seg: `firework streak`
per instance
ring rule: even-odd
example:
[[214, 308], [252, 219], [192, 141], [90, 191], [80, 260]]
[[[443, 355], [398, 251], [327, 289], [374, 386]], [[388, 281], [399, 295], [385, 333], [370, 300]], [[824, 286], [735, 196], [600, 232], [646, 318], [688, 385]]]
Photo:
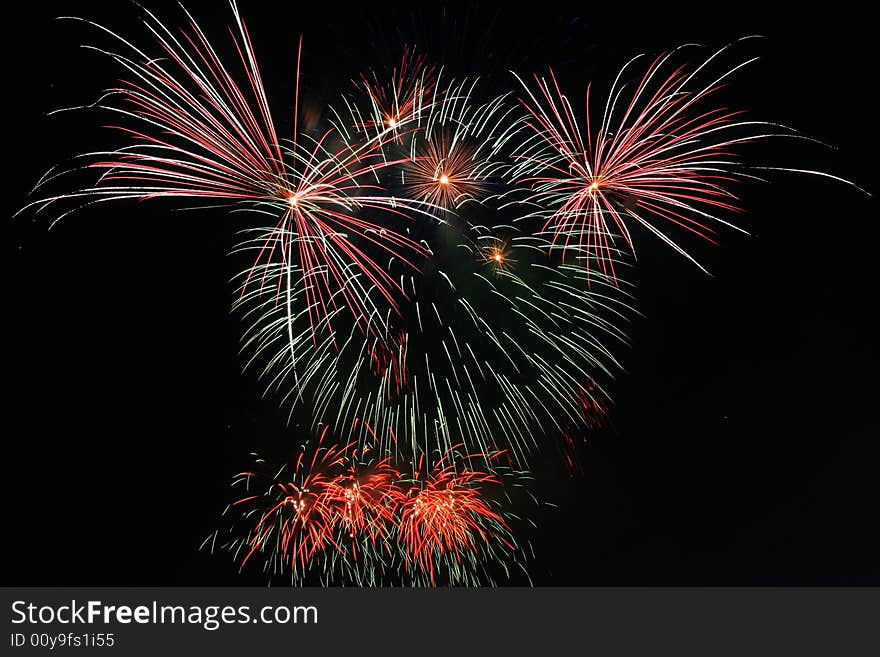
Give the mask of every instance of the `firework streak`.
[[[294, 124], [290, 139], [279, 139], [249, 33], [233, 1], [232, 59], [228, 64], [189, 13], [184, 30], [171, 29], [147, 10], [143, 22], [153, 45], [145, 49], [91, 22], [114, 46], [94, 49], [118, 62], [124, 77], [93, 106], [113, 116], [110, 127], [127, 140], [120, 148], [82, 154], [71, 168], [51, 170], [37, 186], [36, 199], [27, 206], [60, 217], [97, 202], [166, 198], [197, 206], [222, 206], [245, 211], [253, 221], [237, 251], [248, 255], [234, 305], [246, 322], [243, 345], [246, 365], [259, 373], [280, 403], [310, 418], [317, 441], [274, 472], [263, 463], [235, 480], [241, 496], [231, 505], [232, 534], [208, 541], [234, 551], [243, 569], [261, 564], [266, 574], [289, 574], [293, 582], [472, 584], [489, 581], [520, 561], [506, 506], [514, 469], [520, 482], [535, 447], [555, 444], [570, 472], [578, 471], [577, 445], [607, 418], [610, 386], [620, 367], [614, 353], [627, 344], [625, 327], [635, 312], [626, 275], [634, 261], [637, 228], [655, 236], [689, 259], [695, 260], [667, 231], [678, 230], [712, 241], [741, 209], [733, 188], [771, 167], [745, 167], [736, 156], [740, 145], [772, 137], [804, 138], [781, 126], [752, 120], [717, 103], [721, 87], [748, 61], [722, 66], [729, 49], [721, 49], [694, 67], [680, 61], [684, 48], [654, 59], [633, 79], [636, 57], [618, 73], [596, 121], [589, 85], [584, 116], [577, 115], [554, 75], [519, 80], [520, 94], [489, 95], [478, 79], [446, 80], [443, 69], [410, 47], [390, 72], [362, 72], [315, 126], [299, 131], [299, 56], [297, 61]], [[91, 184], [54, 194], [43, 191], [85, 172], [94, 173]], [[835, 178], [817, 171], [778, 168]]]

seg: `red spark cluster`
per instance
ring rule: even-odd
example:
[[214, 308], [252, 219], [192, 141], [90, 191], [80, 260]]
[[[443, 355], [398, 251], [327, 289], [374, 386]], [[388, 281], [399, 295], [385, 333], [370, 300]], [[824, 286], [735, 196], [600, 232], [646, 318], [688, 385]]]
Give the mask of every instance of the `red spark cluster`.
[[404, 164], [408, 190], [412, 197], [438, 207], [448, 210], [455, 209], [467, 200], [481, 197], [488, 184], [478, 172], [481, 161], [467, 145], [462, 143], [455, 143], [444, 134], [420, 146], [415, 156]]
[[[399, 561], [410, 581], [435, 584], [440, 569], [447, 572], [472, 566], [486, 550], [500, 547], [511, 552], [515, 549], [508, 527], [495, 498], [503, 488], [502, 478], [488, 467], [501, 453], [460, 455], [450, 452], [429, 468], [423, 456], [411, 477], [394, 466], [391, 457], [372, 459], [359, 452], [355, 443], [323, 446], [326, 430], [313, 450], [301, 452], [289, 469], [265, 481], [265, 486], [235, 501], [232, 506], [244, 509], [243, 517], [257, 520], [247, 530], [242, 568], [258, 553], [268, 560], [277, 556], [299, 578], [313, 568], [326, 568], [337, 559], [347, 563], [348, 568], [372, 568], [384, 558]], [[253, 471], [238, 475], [250, 491], [262, 477]], [[462, 463], [480, 463], [486, 467], [465, 467]]]
[[599, 390], [594, 381], [590, 380], [584, 388], [579, 388], [577, 392], [579, 422], [568, 425], [562, 432], [562, 441], [559, 445], [559, 450], [563, 459], [563, 463], [569, 475], [573, 477], [577, 474], [583, 474], [582, 457], [582, 451], [588, 440], [590, 433], [609, 426], [608, 409], [603, 393]]
[[[515, 546], [506, 538], [509, 529], [505, 520], [491, 505], [481, 491], [485, 487], [499, 486], [503, 483], [496, 474], [483, 470], [473, 470], [467, 467], [456, 468], [452, 463], [444, 463], [442, 459], [433, 469], [423, 473], [417, 472], [411, 485], [400, 501], [398, 537], [405, 550], [407, 568], [417, 570], [427, 575], [432, 586], [436, 584], [436, 572], [439, 565], [461, 564], [474, 555], [480, 555], [483, 546], [498, 542], [512, 552]], [[471, 455], [471, 458], [485, 458], [485, 455]]]

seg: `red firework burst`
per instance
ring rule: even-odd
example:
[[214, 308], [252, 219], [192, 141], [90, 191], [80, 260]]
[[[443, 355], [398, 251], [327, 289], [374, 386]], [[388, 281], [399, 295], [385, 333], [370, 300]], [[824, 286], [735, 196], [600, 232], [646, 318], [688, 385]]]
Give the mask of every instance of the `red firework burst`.
[[513, 258], [509, 243], [508, 241], [497, 238], [491, 238], [487, 243], [480, 247], [480, 254], [482, 259], [485, 264], [496, 276], [500, 276], [503, 272], [511, 270], [516, 264], [517, 260]]
[[[331, 547], [343, 553], [345, 548], [337, 540], [337, 530], [345, 508], [335, 491], [336, 482], [347, 461], [345, 454], [354, 445], [320, 447], [326, 434], [326, 429], [310, 459], [304, 450], [293, 463], [291, 475], [283, 480], [272, 482], [269, 490], [234, 501], [234, 506], [256, 502], [265, 502], [270, 505], [258, 518], [246, 541], [249, 549], [242, 561], [242, 568], [258, 550], [266, 549], [270, 542], [274, 542], [270, 549], [287, 561], [293, 571], [304, 570], [316, 556]], [[239, 475], [249, 481], [256, 474], [247, 472]]]
[[393, 525], [395, 497], [393, 488], [400, 478], [400, 473], [392, 464], [389, 456], [377, 462], [366, 465], [356, 466], [353, 461], [346, 471], [333, 478], [326, 488], [324, 495], [326, 503], [336, 509], [343, 533], [350, 539], [365, 537], [369, 539], [371, 546], [375, 549], [381, 539], [387, 538]]
[[413, 48], [406, 46], [399, 63], [393, 70], [390, 79], [380, 81], [375, 73], [362, 74], [357, 84], [365, 93], [372, 103], [372, 117], [366, 120], [356, 121], [356, 128], [382, 132], [388, 130], [396, 133], [405, 126], [420, 117], [422, 113], [432, 102], [432, 96], [439, 82], [439, 74], [435, 67], [428, 65], [426, 56], [417, 54]]
[[414, 157], [406, 163], [405, 177], [408, 193], [414, 198], [448, 210], [457, 208], [469, 199], [479, 198], [486, 191], [487, 183], [481, 173], [482, 162], [473, 150], [463, 143], [456, 142], [444, 133], [419, 146]]
[[[239, 84], [194, 19], [178, 36], [149, 12], [144, 22], [154, 37], [161, 56], [151, 56], [103, 27], [125, 50], [106, 53], [124, 66], [128, 75], [97, 105], [125, 121], [109, 126], [127, 134], [134, 142], [114, 151], [86, 154], [87, 167], [101, 172], [95, 185], [67, 194], [42, 198], [29, 205], [43, 208], [63, 200], [77, 200], [85, 204], [122, 199], [182, 198], [266, 207], [279, 216], [275, 229], [269, 231], [243, 289], [243, 294], [253, 275], [278, 258], [282, 270], [297, 269], [279, 277], [279, 296], [297, 286], [303, 291], [313, 334], [339, 307], [345, 307], [361, 330], [373, 329], [368, 317], [376, 316], [376, 296], [396, 311], [405, 293], [379, 262], [390, 255], [416, 268], [426, 249], [390, 224], [424, 212], [419, 205], [393, 198], [375, 183], [377, 171], [404, 162], [386, 158], [382, 147], [395, 136], [390, 131], [354, 144], [332, 130], [305, 146], [299, 142], [296, 117], [291, 149], [280, 145], [248, 32], [233, 4], [237, 30], [231, 34], [244, 84]], [[384, 217], [373, 219], [363, 216], [363, 209], [379, 209]], [[299, 116], [299, 57], [294, 116]], [[46, 177], [44, 183], [70, 171]]]
[[520, 152], [522, 182], [529, 184], [534, 202], [549, 204], [545, 227], [567, 246], [584, 247], [602, 263], [603, 270], [613, 274], [613, 236], [622, 234], [630, 250], [633, 246], [628, 225], [629, 220], [642, 225], [687, 258], [694, 260], [655, 224], [666, 222], [714, 243], [716, 233], [711, 224], [731, 225], [715, 213], [735, 213], [741, 211], [729, 186], [740, 179], [733, 150], [739, 144], [769, 136], [760, 132], [768, 125], [741, 120], [741, 112], [706, 105], [721, 87], [724, 79], [745, 64], [741, 64], [705, 85], [696, 85], [697, 76], [707, 64], [690, 71], [682, 65], [666, 73], [671, 55], [656, 58], [629, 96], [616, 80], [598, 127], [590, 123], [590, 88], [587, 92], [584, 137], [572, 107], [551, 71], [550, 81], [535, 76], [539, 92], [534, 95], [524, 83], [529, 97], [522, 101], [533, 119], [529, 123], [540, 145], [534, 151]]
[[[407, 568], [423, 572], [433, 586], [440, 562], [452, 573], [497, 547], [512, 551], [514, 547], [509, 537], [509, 526], [487, 496], [491, 489], [500, 487], [502, 483], [498, 475], [485, 470], [458, 468], [444, 458], [430, 471], [424, 473], [424, 456], [411, 486], [401, 493], [398, 532], [400, 542], [405, 554]], [[464, 460], [484, 459], [486, 455], [472, 455]]]
[[242, 568], [258, 553], [278, 571], [289, 568], [294, 577], [302, 579], [307, 571], [322, 566], [325, 571], [340, 567], [355, 581], [367, 581], [376, 562], [363, 557], [392, 552], [399, 493], [395, 487], [402, 477], [388, 457], [378, 460], [358, 451], [354, 442], [343, 445], [323, 446], [327, 433], [326, 428], [315, 447], [303, 450], [289, 467], [267, 477], [250, 472], [242, 473], [237, 480], [257, 491], [237, 500], [232, 505], [243, 509], [243, 517], [251, 522], [244, 539], [233, 543], [237, 553], [244, 546]]

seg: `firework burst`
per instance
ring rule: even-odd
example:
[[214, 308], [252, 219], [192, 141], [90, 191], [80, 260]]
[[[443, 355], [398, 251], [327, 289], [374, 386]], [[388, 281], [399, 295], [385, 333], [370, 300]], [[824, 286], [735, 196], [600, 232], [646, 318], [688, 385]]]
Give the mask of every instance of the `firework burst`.
[[[591, 121], [591, 89], [587, 87], [585, 116], [581, 121], [551, 71], [549, 79], [534, 76], [534, 86], [518, 78], [527, 95], [521, 102], [531, 115], [528, 125], [533, 135], [521, 143], [511, 177], [530, 190], [524, 203], [538, 208], [531, 216], [543, 219], [543, 229], [554, 232], [554, 241], [588, 252], [604, 272], [614, 275], [612, 252], [615, 237], [622, 237], [630, 251], [634, 249], [630, 228], [633, 223], [643, 227], [698, 266], [691, 255], [666, 233], [671, 226], [715, 243], [718, 226], [738, 229], [729, 218], [742, 211], [733, 187], [740, 181], [757, 176], [736, 157], [741, 145], [772, 137], [800, 137], [786, 127], [747, 119], [742, 111], [725, 109], [717, 98], [729, 77], [756, 59], [749, 59], [712, 76], [713, 65], [729, 48], [722, 48], [694, 68], [674, 63], [681, 50], [657, 57], [633, 86], [625, 83], [631, 67], [641, 58], [634, 58], [619, 72], [604, 103], [604, 110], [598, 123]], [[799, 171], [834, 178], [820, 171]]]
[[[370, 134], [383, 134], [390, 130], [395, 137], [402, 137], [409, 126], [418, 122], [425, 112], [429, 111], [440, 91], [441, 71], [436, 67], [429, 65], [427, 57], [406, 45], [398, 63], [387, 78], [372, 71], [363, 74], [354, 82], [359, 96], [356, 100], [343, 99], [352, 120], [341, 120], [341, 116], [336, 112], [339, 127], [345, 133], [350, 125], [354, 130]], [[369, 101], [365, 108], [360, 101], [365, 98]]]
[[405, 557], [405, 570], [418, 581], [435, 586], [439, 569], [445, 572], [450, 584], [476, 584], [487, 563], [505, 563], [516, 552], [509, 526], [491, 495], [502, 489], [502, 479], [494, 472], [453, 465], [452, 461], [468, 463], [474, 459], [496, 461], [502, 454], [458, 456], [453, 460], [450, 453], [439, 459], [434, 468], [427, 468], [423, 457], [400, 503], [398, 533]]
[[[162, 56], [151, 56], [122, 37], [93, 23], [122, 47], [117, 50], [95, 49], [118, 62], [127, 75], [92, 107], [106, 111], [118, 119], [111, 127], [125, 134], [131, 142], [115, 150], [82, 154], [73, 169], [51, 171], [38, 186], [38, 190], [66, 175], [83, 170], [98, 172], [97, 183], [72, 192], [42, 197], [28, 205], [41, 210], [65, 202], [74, 204], [55, 219], [91, 203], [131, 199], [144, 200], [164, 197], [250, 209], [253, 217], [274, 216], [274, 229], [266, 233], [247, 278], [260, 280], [259, 293], [266, 291], [259, 274], [266, 262], [278, 262], [288, 273], [274, 291], [293, 314], [290, 290], [293, 278], [302, 278], [303, 304], [314, 336], [341, 309], [351, 314], [362, 332], [378, 332], [372, 324], [387, 306], [394, 310], [405, 296], [399, 285], [386, 273], [383, 260], [392, 257], [416, 269], [427, 251], [407, 236], [401, 226], [429, 213], [425, 204], [392, 197], [377, 182], [378, 172], [401, 163], [387, 158], [382, 147], [400, 131], [385, 129], [371, 137], [351, 142], [331, 129], [318, 138], [296, 135], [289, 143], [278, 138], [248, 31], [232, 3], [236, 26], [232, 41], [245, 84], [241, 86], [193, 18], [179, 37], [148, 11], [143, 21]], [[369, 210], [379, 211], [376, 217], [363, 216]]]
[[394, 488], [401, 476], [388, 459], [374, 459], [357, 451], [354, 444], [329, 444], [324, 430], [315, 446], [303, 448], [296, 457], [274, 472], [267, 471], [263, 459], [256, 460], [257, 469], [238, 474], [232, 485], [244, 492], [228, 509], [235, 514], [233, 536], [225, 547], [233, 552], [243, 568], [256, 559], [262, 562], [264, 572], [271, 575], [289, 574], [293, 582], [300, 583], [313, 572], [323, 581], [335, 579], [362, 584], [371, 583], [388, 552], [386, 545], [393, 528]]
[[480, 162], [475, 160], [474, 153], [464, 146], [453, 147], [447, 138], [441, 137], [420, 147], [417, 153], [407, 163], [406, 183], [409, 194], [418, 199], [448, 209], [454, 209], [466, 200], [484, 195], [489, 185], [480, 174]]
[[484, 240], [479, 248], [480, 254], [485, 264], [494, 275], [499, 276], [504, 272], [511, 271], [511, 268], [515, 266], [516, 262], [509, 241], [490, 235]]
[[402, 168], [402, 180], [407, 196], [447, 210], [456, 210], [469, 201], [482, 201], [496, 189], [505, 161], [501, 153], [521, 128], [521, 118], [503, 95], [486, 104], [474, 103], [478, 80], [452, 83], [442, 98], [432, 105], [426, 115], [424, 130], [414, 133], [409, 143], [409, 158]]

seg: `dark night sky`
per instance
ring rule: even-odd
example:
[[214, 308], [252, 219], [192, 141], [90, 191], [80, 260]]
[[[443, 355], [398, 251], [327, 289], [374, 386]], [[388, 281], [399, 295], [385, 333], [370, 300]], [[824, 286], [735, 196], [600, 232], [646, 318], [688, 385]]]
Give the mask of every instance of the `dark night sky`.
[[[537, 584], [880, 584], [878, 383], [876, 246], [880, 243], [876, 201], [828, 181], [781, 174], [743, 190], [749, 237], [725, 233], [720, 247], [696, 245], [710, 278], [649, 240], [642, 240], [636, 281], [642, 318], [633, 323], [633, 348], [622, 356], [627, 370], [615, 390], [614, 430], [594, 436], [584, 454], [585, 476], [571, 481], [551, 462], [536, 461], [537, 492], [559, 508], [538, 513], [533, 574]], [[236, 263], [228, 254], [242, 221], [217, 212], [174, 213], [163, 203], [125, 203], [81, 212], [47, 232], [47, 221], [27, 216], [5, 223], [4, 257], [10, 264], [5, 302], [4, 527], [3, 585], [149, 585], [261, 583], [262, 577], [239, 576], [228, 557], [197, 552], [229, 497], [229, 478], [248, 464], [248, 452], [275, 450], [297, 438], [252, 373], [240, 373], [239, 320], [228, 312]], [[589, 78], [603, 84], [632, 55], [695, 40], [715, 46], [754, 32], [767, 37], [742, 50], [763, 60], [736, 79], [730, 94], [757, 117], [788, 124], [835, 146], [836, 150], [777, 147], [751, 154], [794, 166], [814, 166], [855, 180], [874, 191], [876, 41], [868, 19], [840, 8], [802, 16], [774, 15], [736, 3], [698, 13], [666, 3], [646, 13], [621, 3], [583, 14], [589, 3], [451, 4], [375, 15], [330, 3], [242, 2], [276, 116], [284, 129], [291, 124], [296, 38], [304, 30], [303, 90], [318, 101], [329, 100], [363, 67], [393, 55], [402, 37], [444, 57], [454, 72], [491, 73], [496, 84], [508, 84], [507, 67], [529, 73], [552, 64], [577, 98]], [[112, 142], [89, 115], [49, 119], [42, 115], [53, 108], [92, 100], [115, 79], [112, 67], [75, 46], [97, 40], [85, 26], [51, 21], [55, 15], [78, 14], [138, 35], [135, 10], [127, 3], [23, 3], [18, 19], [7, 21], [5, 43], [5, 206], [9, 217], [45, 169], [77, 152]], [[220, 37], [231, 16], [219, 2], [185, 2], [209, 33]], [[146, 2], [173, 23], [181, 16], [170, 2]]]

